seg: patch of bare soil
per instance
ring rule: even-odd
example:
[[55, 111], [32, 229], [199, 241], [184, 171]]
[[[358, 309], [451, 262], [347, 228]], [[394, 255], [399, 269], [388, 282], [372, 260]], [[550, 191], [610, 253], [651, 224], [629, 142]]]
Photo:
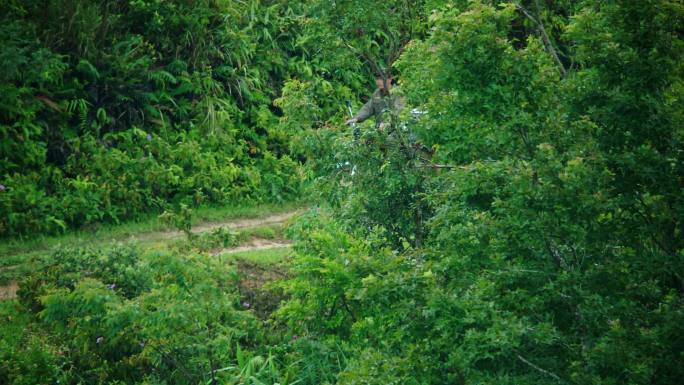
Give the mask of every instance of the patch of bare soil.
[[[299, 213], [299, 211], [294, 211], [261, 218], [238, 219], [216, 222], [209, 222], [197, 225], [192, 230], [193, 234], [198, 234], [213, 230], [218, 228], [223, 227], [229, 230], [236, 230], [255, 227], [271, 225], [284, 223]], [[185, 236], [181, 231], [162, 231], [160, 232], [152, 232], [139, 234], [131, 236], [128, 240], [135, 241], [159, 241], [175, 239]]]
[[239, 260], [237, 262], [239, 279], [238, 286], [242, 302], [243, 309], [252, 309], [258, 317], [265, 319], [269, 317], [272, 312], [276, 310], [280, 303], [285, 297], [282, 289], [266, 284], [276, 281], [281, 280], [287, 277], [287, 273], [284, 268], [276, 265], [263, 266], [250, 261]]
[[19, 287], [17, 283], [17, 282], [14, 281], [2, 286], [0, 286], [0, 300], [7, 300], [16, 298]]

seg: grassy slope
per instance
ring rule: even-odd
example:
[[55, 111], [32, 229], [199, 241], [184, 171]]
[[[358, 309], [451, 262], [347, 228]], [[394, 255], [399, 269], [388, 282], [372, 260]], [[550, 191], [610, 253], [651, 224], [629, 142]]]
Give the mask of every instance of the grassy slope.
[[261, 250], [256, 250], [232, 253], [230, 254], [224, 254], [222, 257], [228, 260], [232, 259], [246, 261], [266, 267], [278, 264], [291, 255], [292, 250], [288, 247], [280, 247], [282, 248], [277, 248]]
[[[62, 235], [46, 237], [38, 236], [30, 238], [7, 240], [0, 240], [0, 267], [14, 264], [12, 257], [18, 254], [29, 254], [36, 251], [42, 251], [61, 244], [88, 244], [123, 240], [135, 234], [157, 231], [162, 231], [168, 228], [154, 215], [139, 220], [118, 225], [103, 225], [96, 229], [74, 231], [70, 231]], [[229, 206], [223, 207], [201, 207], [193, 211], [193, 225], [200, 223], [245, 218], [257, 218], [295, 210], [305, 206], [307, 202], [289, 202], [281, 204], [267, 204], [251, 206], [233, 207]]]
[[[111, 243], [124, 241], [132, 235], [165, 230], [168, 228], [155, 216], [150, 216], [141, 220], [117, 225], [110, 225], [102, 226], [96, 229], [72, 231], [60, 236], [48, 237], [38, 237], [31, 239], [4, 240], [0, 242], [0, 284], [4, 284], [20, 277], [26, 273], [27, 266], [24, 262], [55, 247], [62, 245], [78, 246], [83, 245], [104, 245]], [[293, 211], [306, 206], [307, 202], [298, 201], [279, 204], [264, 204], [251, 206], [201, 207], [193, 211], [193, 225], [204, 223], [249, 218], [259, 218], [281, 213]], [[239, 240], [243, 241], [251, 237], [257, 237], [267, 239], [282, 238], [282, 230], [280, 226], [267, 225], [245, 229], [239, 232]], [[143, 246], [150, 248], [165, 248], [172, 247], [176, 244], [186, 242], [183, 240], [150, 242]], [[275, 252], [265, 250], [255, 255], [263, 255], [267, 258], [273, 258]]]

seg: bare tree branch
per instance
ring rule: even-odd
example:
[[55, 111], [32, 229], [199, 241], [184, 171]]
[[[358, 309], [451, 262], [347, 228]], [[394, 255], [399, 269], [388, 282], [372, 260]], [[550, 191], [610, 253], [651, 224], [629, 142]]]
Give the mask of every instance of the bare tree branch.
[[529, 19], [536, 25], [543, 42], [544, 46], [547, 51], [552, 57], [554, 61], [558, 67], [563, 77], [567, 77], [567, 71], [560, 59], [555, 48], [554, 47], [541, 19], [540, 14], [540, 6], [538, 0], [535, 0], [535, 5], [537, 12], [536, 17], [533, 15], [525, 8], [521, 4], [515, 3], [516, 8], [520, 11]]
[[541, 368], [538, 366], [532, 363], [520, 355], [517, 355], [517, 358], [524, 363], [528, 365], [534, 369], [548, 376], [553, 378], [559, 382], [561, 382], [561, 378], [557, 375], [551, 372]]

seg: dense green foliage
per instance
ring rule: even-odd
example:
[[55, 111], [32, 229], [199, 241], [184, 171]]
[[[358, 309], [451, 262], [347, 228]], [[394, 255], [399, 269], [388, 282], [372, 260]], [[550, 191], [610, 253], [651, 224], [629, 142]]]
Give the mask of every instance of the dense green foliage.
[[[63, 383], [96, 382], [146, 383], [393, 384], [678, 384], [684, 376], [684, 8], [680, 1], [660, 0], [469, 1], [463, 0], [389, 1], [345, 0], [259, 3], [245, 15], [283, 28], [266, 49], [263, 31], [228, 36], [256, 50], [234, 76], [259, 72], [261, 85], [276, 82], [248, 96], [222, 81], [221, 90], [231, 96], [230, 129], [208, 136], [204, 93], [180, 96], [191, 113], [135, 114], [118, 104], [132, 128], [116, 128], [118, 120], [91, 131], [98, 114], [89, 98], [83, 126], [79, 126], [79, 108], [35, 99], [13, 118], [28, 135], [48, 135], [46, 127], [32, 126], [41, 109], [70, 108], [62, 124], [80, 128], [70, 152], [83, 147], [92, 158], [67, 157], [60, 170], [132, 170], [131, 164], [111, 162], [111, 155], [129, 156], [137, 142], [173, 167], [190, 157], [226, 156], [238, 176], [253, 167], [259, 179], [229, 192], [236, 197], [259, 191], [270, 172], [260, 161], [279, 167], [279, 184], [258, 197], [278, 194], [300, 167], [290, 159], [307, 160], [322, 205], [301, 217], [288, 231], [295, 243], [289, 278], [273, 285], [287, 297], [266, 321], [258, 318], [241, 303], [229, 268], [210, 256], [190, 252], [142, 255], [134, 250], [85, 251], [68, 249], [46, 258], [21, 287], [22, 304], [31, 324], [18, 343], [0, 345], [0, 354], [15, 364], [0, 366], [0, 379], [27, 384], [34, 378], [59, 378]], [[364, 123], [357, 138], [343, 123], [340, 101], [351, 97], [376, 75], [387, 75], [389, 67], [400, 76], [394, 95], [404, 95], [410, 105], [383, 128]], [[167, 13], [156, 10], [129, 27], [155, 31], [153, 45], [163, 58], [185, 49], [187, 76], [211, 69], [208, 79], [225, 81], [208, 47], [223, 41], [217, 36], [198, 44], [210, 28], [191, 29], [169, 22], [149, 23]], [[87, 83], [87, 64], [15, 43], [34, 71], [14, 71], [35, 78], [4, 93], [63, 88], [73, 76]], [[229, 20], [233, 13], [221, 7], [248, 7], [243, 2], [215, 1], [197, 7], [174, 1], [178, 19]], [[49, 182], [29, 165], [6, 161], [13, 178], [36, 178], [31, 186]], [[169, 198], [196, 197], [194, 183], [184, 189], [147, 197], [162, 207]], [[98, 51], [72, 38], [45, 42], [87, 53]], [[262, 72], [275, 51], [289, 59], [280, 73]], [[207, 146], [207, 139], [229, 134], [236, 149]], [[165, 2], [130, 1], [124, 11], [162, 7]], [[106, 149], [106, 139], [129, 144], [122, 150], [100, 153], [87, 145]], [[61, 190], [76, 208], [93, 198]], [[50, 152], [46, 141], [45, 150], [24, 151], [23, 163]], [[184, 138], [178, 146], [166, 140], [166, 127]], [[172, 156], [193, 138], [198, 144], [184, 156]], [[91, 178], [68, 176], [78, 186], [91, 184]], [[182, 31], [191, 31], [192, 41], [178, 44]], [[188, 174], [188, 180], [214, 183], [218, 177], [196, 178]], [[228, 234], [201, 242], [231, 242]], [[15, 5], [14, 16], [36, 13]], [[95, 66], [98, 79], [107, 79], [105, 67]], [[14, 32], [4, 39], [35, 40]], [[58, 82], [49, 82], [54, 73], [70, 74]], [[24, 141], [3, 141], [3, 145], [24, 146]], [[59, 94], [40, 91], [51, 102]], [[147, 78], [147, 86], [167, 86]]]
[[[305, 60], [311, 44], [301, 40], [302, 21], [295, 7], [279, 1], [67, 1], [7, 1], [0, 6], [2, 44], [0, 86], [0, 235], [10, 235], [60, 231], [72, 227], [104, 221], [113, 222], [136, 217], [145, 212], [162, 210], [170, 203], [196, 204], [289, 199], [299, 195], [305, 173], [298, 163], [306, 157], [291, 141], [299, 127], [279, 123], [280, 110], [272, 101], [280, 95], [283, 82], [292, 75], [302, 79], [318, 79], [317, 73], [326, 73], [329, 81], [342, 76], [330, 73], [330, 68]], [[349, 87], [337, 86], [336, 93], [350, 95]], [[362, 75], [349, 74], [356, 84], [360, 89]], [[337, 102], [327, 89], [328, 109]]]
[[[21, 283], [20, 303], [31, 312], [31, 319], [20, 332], [15, 330], [14, 345], [3, 339], [0, 343], [0, 381], [13, 384], [58, 383], [64, 384], [101, 383], [134, 384], [182, 384], [215, 383], [235, 384], [292, 383], [298, 378], [300, 383], [317, 384], [320, 376], [316, 360], [326, 365], [326, 357], [315, 358], [323, 351], [310, 342], [293, 340], [289, 342], [273, 338], [250, 311], [250, 303], [241, 301], [236, 268], [208, 255], [179, 255], [175, 253], [144, 253], [134, 248], [117, 247], [103, 250], [85, 249], [62, 249], [47, 257], [37, 260], [34, 272]], [[276, 360], [276, 354], [288, 358], [287, 366]]]
[[[340, 384], [527, 384], [550, 383], [605, 384], [675, 384], [684, 376], [684, 246], [682, 237], [684, 162], [682, 83], [684, 79], [684, 9], [680, 2], [661, 1], [541, 2], [433, 1], [428, 35], [410, 42], [397, 64], [402, 91], [424, 114], [408, 117], [390, 133], [366, 126], [361, 142], [355, 143], [351, 135], [338, 138], [336, 151], [355, 165], [354, 174], [334, 178], [328, 196], [334, 208], [332, 217], [320, 216], [301, 229], [294, 279], [284, 286], [293, 298], [277, 313], [288, 327], [324, 340], [348, 341], [357, 353], [337, 379]], [[425, 160], [410, 144], [410, 134], [434, 152]]]

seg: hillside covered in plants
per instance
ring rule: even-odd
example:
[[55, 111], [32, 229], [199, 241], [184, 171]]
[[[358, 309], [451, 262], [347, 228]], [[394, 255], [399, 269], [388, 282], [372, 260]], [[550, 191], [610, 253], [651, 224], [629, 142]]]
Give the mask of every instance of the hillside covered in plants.
[[[0, 277], [16, 277], [17, 297], [0, 303], [0, 384], [335, 384], [342, 385], [435, 384], [679, 384], [684, 376], [684, 6], [678, 0], [415, 0], [239, 0], [9, 1], [0, 6], [0, 81], [0, 220], [1, 250], [24, 250], [23, 240], [57, 234], [52, 248], [31, 250], [19, 268], [3, 262], [19, 255], [0, 256]], [[277, 206], [298, 205], [285, 226], [258, 227], [238, 222], [193, 228], [193, 215], [266, 203]], [[159, 218], [180, 230], [176, 233], [97, 243], [87, 232], [164, 213]], [[235, 256], [224, 252], [255, 238], [276, 239], [286, 252]], [[376, 111], [368, 121], [352, 116], [359, 111]], [[374, 92], [374, 80], [388, 90]]]
[[306, 41], [302, 4], [273, 1], [11, 1], [4, 2], [0, 10], [2, 44], [0, 84], [0, 184], [0, 235], [10, 236], [60, 232], [85, 225], [134, 219], [144, 213], [163, 211], [170, 204], [223, 204], [240, 201], [283, 201], [299, 195], [307, 172], [300, 166], [307, 156], [293, 144], [293, 138], [303, 134], [296, 126], [280, 124], [282, 109], [273, 103], [288, 79], [312, 80], [325, 73], [325, 89], [320, 90], [329, 100], [323, 103], [321, 117], [330, 116], [334, 105], [367, 82], [358, 62], [338, 70], [333, 63], [320, 63], [310, 55], [320, 48], [317, 42]]

